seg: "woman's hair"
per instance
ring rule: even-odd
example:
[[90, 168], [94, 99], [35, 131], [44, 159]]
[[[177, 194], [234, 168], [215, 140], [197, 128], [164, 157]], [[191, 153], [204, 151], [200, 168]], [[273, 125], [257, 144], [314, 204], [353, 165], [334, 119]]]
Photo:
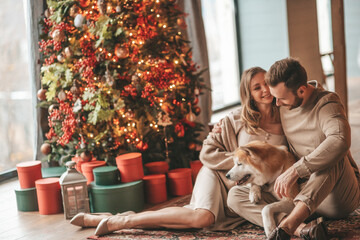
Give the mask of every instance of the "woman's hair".
[[[261, 118], [261, 114], [258, 109], [251, 95], [250, 86], [251, 80], [256, 74], [261, 73], [266, 73], [266, 71], [260, 67], [254, 67], [244, 71], [241, 77], [240, 88], [240, 95], [242, 104], [242, 108], [241, 119], [244, 124], [246, 132], [250, 134], [257, 134]], [[276, 117], [278, 114], [278, 109], [276, 106], [276, 101], [275, 97], [271, 105], [273, 105], [272, 110], [272, 117]]]

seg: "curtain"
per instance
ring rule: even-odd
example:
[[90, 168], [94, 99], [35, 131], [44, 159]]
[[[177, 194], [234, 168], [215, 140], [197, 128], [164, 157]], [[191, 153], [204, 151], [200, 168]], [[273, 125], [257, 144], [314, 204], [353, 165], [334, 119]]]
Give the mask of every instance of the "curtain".
[[[185, 13], [189, 14], [185, 19], [187, 25], [186, 34], [187, 38], [190, 42], [192, 49], [193, 56], [193, 60], [201, 69], [208, 69], [209, 67], [206, 39], [204, 26], [202, 17], [201, 6], [201, 0], [178, 0], [179, 5]], [[211, 121], [212, 109], [211, 111], [212, 105], [211, 92], [208, 90], [204, 90], [202, 94], [199, 97], [199, 107], [201, 108], [201, 112], [196, 120], [200, 122], [205, 126], [204, 130], [199, 137], [199, 140], [203, 140], [208, 134], [209, 130], [208, 125]], [[209, 71], [207, 70], [202, 75], [205, 84], [209, 89], [211, 88], [210, 77]]]
[[[29, 63], [30, 79], [32, 87], [32, 95], [33, 99], [37, 99], [36, 92], [41, 88], [40, 69], [40, 65], [39, 61], [40, 57], [38, 46], [39, 37], [40, 29], [39, 21], [41, 18], [44, 11], [45, 0], [27, 0], [27, 7], [26, 22], [30, 59]], [[39, 152], [40, 147], [44, 140], [44, 133], [43, 129], [47, 129], [47, 123], [46, 112], [44, 113], [45, 110], [37, 107], [36, 106], [38, 102], [33, 100], [34, 122], [35, 126], [34, 127], [35, 131], [34, 136], [34, 159], [41, 159], [44, 157], [40, 151]]]

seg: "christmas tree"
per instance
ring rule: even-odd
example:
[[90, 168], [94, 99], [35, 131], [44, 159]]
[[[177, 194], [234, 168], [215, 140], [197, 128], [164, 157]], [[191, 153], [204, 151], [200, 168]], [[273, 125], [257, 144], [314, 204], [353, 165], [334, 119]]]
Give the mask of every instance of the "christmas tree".
[[42, 87], [38, 92], [39, 106], [48, 109], [48, 129], [45, 135], [47, 139], [41, 147], [41, 151], [46, 154], [49, 161], [66, 162], [76, 155], [80, 155], [85, 162], [93, 158], [113, 163], [118, 155], [125, 152], [134, 151], [142, 152], [144, 162], [167, 160], [172, 168], [189, 166], [189, 161], [196, 159], [201, 142], [196, 139], [203, 126], [194, 120], [201, 110], [197, 105], [199, 95], [204, 88], [199, 68], [193, 63], [189, 43], [182, 34], [186, 26], [184, 19], [185, 14], [179, 9], [174, 0], [99, 0], [95, 1], [85, 0], [48, 0], [44, 18], [41, 22], [43, 30], [39, 44], [42, 57], [41, 79]]

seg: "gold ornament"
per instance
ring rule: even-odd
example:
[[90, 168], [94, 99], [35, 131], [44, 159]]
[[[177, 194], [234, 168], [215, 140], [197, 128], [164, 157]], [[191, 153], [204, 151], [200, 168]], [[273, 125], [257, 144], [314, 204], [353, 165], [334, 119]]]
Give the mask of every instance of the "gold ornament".
[[129, 52], [128, 48], [124, 47], [122, 47], [118, 44], [117, 46], [116, 44], [115, 50], [115, 54], [118, 58], [123, 59], [128, 57], [129, 56]]
[[45, 143], [43, 144], [42, 144], [40, 149], [43, 154], [46, 155], [50, 154], [52, 150], [51, 145], [49, 143]]
[[41, 101], [47, 100], [46, 99], [46, 91], [47, 93], [46, 89], [40, 88], [42, 89], [38, 90], [37, 94], [37, 98]]
[[59, 30], [60, 29], [57, 29], [53, 31], [51, 36], [55, 41], [59, 42], [64, 40], [65, 38], [65, 34], [64, 32]]
[[186, 120], [191, 121], [189, 122], [194, 122], [196, 118], [195, 114], [191, 111], [186, 115]]

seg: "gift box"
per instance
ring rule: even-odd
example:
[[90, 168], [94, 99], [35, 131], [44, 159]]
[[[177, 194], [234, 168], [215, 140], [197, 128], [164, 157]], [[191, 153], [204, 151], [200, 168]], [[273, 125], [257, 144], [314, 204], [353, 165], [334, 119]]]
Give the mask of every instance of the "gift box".
[[148, 203], [155, 204], [163, 202], [167, 200], [166, 179], [166, 178], [165, 174], [153, 174], [155, 175], [150, 175], [144, 176], [143, 180], [144, 182], [145, 194], [146, 200]]
[[143, 179], [144, 175], [143, 167], [142, 162], [142, 158], [141, 153], [133, 152], [135, 153], [128, 153], [120, 155], [116, 157], [116, 163], [120, 173], [121, 182], [131, 182]]
[[18, 211], [25, 211], [23, 212], [32, 211], [38, 211], [38, 203], [36, 189], [34, 186], [34, 188], [20, 189], [15, 189], [16, 199], [17, 203], [17, 207]]
[[35, 187], [35, 181], [42, 178], [41, 167], [41, 161], [26, 161], [28, 162], [23, 162], [16, 165], [20, 186], [22, 189], [31, 188]]
[[143, 210], [144, 204], [144, 197], [143, 180], [138, 181], [113, 185], [103, 186], [105, 185], [96, 185], [94, 181], [90, 185], [90, 198], [91, 212], [109, 212], [115, 214], [127, 211], [132, 211], [139, 212]]
[[87, 184], [91, 184], [90, 183], [95, 180], [94, 179], [93, 170], [98, 167], [105, 166], [106, 164], [106, 162], [104, 161], [99, 161], [95, 160], [95, 161], [86, 162], [81, 164], [81, 167], [83, 175], [85, 176], [87, 180]]
[[158, 161], [154, 162], [146, 163], [145, 166], [150, 174], [164, 174], [168, 172], [169, 168], [169, 166], [167, 162], [163, 161]]
[[109, 185], [118, 184], [119, 182], [119, 170], [114, 166], [102, 166], [104, 167], [100, 167], [93, 169], [93, 172], [96, 185]]
[[169, 186], [169, 190], [170, 194], [177, 196], [180, 196], [190, 194], [192, 191], [192, 170], [189, 168], [177, 168], [179, 169], [174, 169], [169, 171], [168, 174]]
[[198, 172], [199, 172], [203, 165], [200, 160], [190, 161], [190, 165], [192, 172], [192, 181], [194, 185], [196, 178], [198, 174]]
[[57, 166], [59, 167], [54, 167], [42, 168], [41, 170], [43, 179], [44, 178], [48, 178], [59, 177], [66, 171], [66, 167], [62, 166]]
[[63, 211], [62, 202], [61, 190], [59, 182], [59, 178], [43, 178], [45, 179], [40, 179], [35, 181], [38, 202], [39, 212], [40, 214], [45, 215], [60, 213]]

